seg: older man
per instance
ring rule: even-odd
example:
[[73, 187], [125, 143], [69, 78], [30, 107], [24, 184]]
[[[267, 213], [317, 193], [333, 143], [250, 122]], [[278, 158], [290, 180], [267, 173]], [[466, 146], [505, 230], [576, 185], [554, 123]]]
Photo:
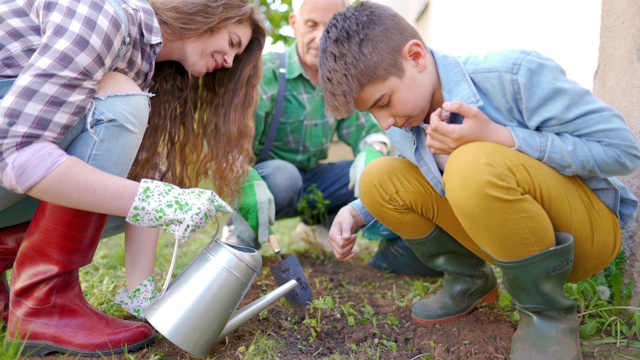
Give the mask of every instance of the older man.
[[[266, 241], [274, 220], [303, 215], [298, 206], [305, 195], [318, 190], [325, 201], [321, 204], [315, 200], [305, 201], [305, 211], [316, 214], [312, 218], [303, 216], [295, 231], [295, 238], [331, 253], [328, 238], [328, 228], [338, 210], [358, 196], [358, 180], [364, 166], [377, 157], [388, 155], [390, 147], [388, 138], [368, 113], [355, 112], [347, 118], [337, 119], [326, 114], [324, 96], [318, 82], [318, 62], [320, 38], [326, 24], [334, 14], [349, 5], [349, 0], [293, 0], [289, 23], [295, 35], [295, 42], [282, 53], [268, 53], [263, 56], [264, 75], [260, 88], [261, 95], [255, 118], [254, 152], [258, 160], [244, 185], [238, 200], [238, 210], [227, 225], [223, 237], [226, 241], [256, 248]], [[388, 236], [379, 235], [389, 229], [382, 227], [368, 233], [382, 241], [370, 265], [380, 269], [401, 273], [436, 275], [434, 271], [420, 262], [402, 240], [392, 233]], [[335, 137], [346, 144], [353, 150], [356, 159], [331, 162], [320, 162], [328, 157], [329, 148]]]

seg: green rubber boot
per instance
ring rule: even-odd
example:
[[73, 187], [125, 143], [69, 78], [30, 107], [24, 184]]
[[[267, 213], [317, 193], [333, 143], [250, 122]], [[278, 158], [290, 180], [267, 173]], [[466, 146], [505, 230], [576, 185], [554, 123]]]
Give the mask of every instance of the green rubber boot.
[[424, 238], [405, 241], [416, 254], [420, 260], [434, 269], [444, 273], [444, 286], [437, 294], [430, 298], [422, 300], [412, 306], [412, 319], [421, 324], [438, 324], [453, 321], [465, 316], [482, 303], [492, 303], [498, 300], [498, 288], [496, 278], [489, 264], [468, 250], [437, 225], [434, 230]]
[[433, 269], [422, 262], [415, 254], [405, 241], [400, 238], [381, 240], [376, 252], [369, 261], [368, 265], [376, 269], [391, 272], [397, 274], [425, 276], [426, 277], [441, 277], [443, 273]]
[[520, 315], [520, 322], [512, 340], [510, 360], [539, 359], [548, 359], [569, 360], [582, 359], [579, 338], [580, 321], [577, 315], [575, 302], [564, 295], [563, 288], [572, 268], [574, 256], [573, 237], [569, 233], [556, 232], [556, 246], [550, 249], [524, 259], [513, 261], [496, 261], [503, 273], [503, 285], [512, 297], [512, 301]]
[[387, 271], [398, 274], [415, 275], [431, 277], [442, 277], [442, 272], [432, 269], [420, 260], [402, 238], [397, 235], [379, 221], [375, 221], [363, 229], [362, 233], [364, 238], [368, 240], [379, 241], [378, 248], [376, 252], [369, 261], [367, 265], [380, 270]]

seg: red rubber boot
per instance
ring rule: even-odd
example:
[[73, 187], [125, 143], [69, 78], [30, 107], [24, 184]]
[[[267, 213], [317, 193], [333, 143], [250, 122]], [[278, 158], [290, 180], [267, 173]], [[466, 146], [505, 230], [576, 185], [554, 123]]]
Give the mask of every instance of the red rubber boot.
[[0, 230], [0, 311], [2, 314], [2, 320], [4, 325], [6, 325], [8, 321], [9, 307], [9, 287], [6, 278], [5, 271], [6, 271], [12, 268], [19, 248], [27, 230], [29, 222], [1, 229]]
[[99, 357], [134, 351], [143, 347], [155, 339], [155, 331], [148, 325], [141, 322], [127, 321], [103, 314], [90, 306], [83, 295], [79, 280], [78, 270], [92, 261], [108, 215], [77, 210], [41, 202], [33, 218], [17, 255], [12, 275], [10, 309], [7, 333], [9, 340], [16, 340], [24, 345], [23, 356], [43, 356], [53, 353], [63, 353], [75, 356]]

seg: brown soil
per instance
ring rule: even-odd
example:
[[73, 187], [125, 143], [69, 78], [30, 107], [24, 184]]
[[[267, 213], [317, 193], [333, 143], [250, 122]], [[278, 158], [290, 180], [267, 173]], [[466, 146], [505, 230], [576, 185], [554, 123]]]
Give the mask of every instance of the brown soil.
[[[509, 311], [499, 311], [496, 305], [488, 305], [480, 307], [459, 321], [433, 326], [424, 326], [412, 322], [410, 315], [411, 300], [404, 304], [396, 300], [410, 295], [409, 285], [419, 277], [384, 273], [367, 266], [365, 260], [358, 259], [348, 262], [340, 262], [333, 257], [311, 252], [304, 254], [297, 254], [313, 290], [314, 299], [331, 296], [337, 304], [332, 311], [321, 310], [322, 331], [312, 342], [311, 329], [303, 323], [304, 315], [300, 316], [283, 300], [275, 303], [259, 316], [253, 318], [236, 331], [228, 336], [227, 341], [216, 344], [211, 350], [209, 359], [243, 359], [257, 333], [267, 334], [267, 339], [278, 339], [287, 346], [268, 359], [429, 359], [509, 359], [510, 339], [517, 326], [507, 317]], [[196, 359], [162, 337], [148, 348], [125, 356], [116, 356], [111, 359]], [[350, 326], [339, 306], [350, 302], [361, 315], [360, 307], [369, 304], [377, 320], [375, 324], [371, 323]], [[267, 269], [258, 277], [240, 305], [244, 306], [277, 286]], [[623, 353], [623, 349], [612, 346], [591, 347], [583, 345], [584, 359], [612, 359]], [[267, 257], [264, 264], [264, 270], [275, 264], [275, 257]], [[393, 326], [387, 322], [388, 315], [397, 318], [398, 324]], [[392, 352], [385, 342], [397, 343], [397, 350]], [[306, 316], [318, 316], [316, 310]], [[435, 284], [439, 279], [425, 279]], [[373, 349], [367, 353], [363, 348]]]

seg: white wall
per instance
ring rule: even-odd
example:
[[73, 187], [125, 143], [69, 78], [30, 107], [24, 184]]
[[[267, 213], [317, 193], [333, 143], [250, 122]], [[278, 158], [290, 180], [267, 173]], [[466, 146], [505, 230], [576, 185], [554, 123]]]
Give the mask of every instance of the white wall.
[[[535, 50], [553, 58], [564, 68], [568, 76], [588, 89], [592, 89], [595, 70], [597, 66], [600, 35], [601, 0], [429, 0], [428, 11], [416, 26], [429, 46], [439, 51], [455, 55], [479, 53], [506, 48], [525, 48]], [[413, 23], [426, 0], [375, 0], [393, 8]]]

